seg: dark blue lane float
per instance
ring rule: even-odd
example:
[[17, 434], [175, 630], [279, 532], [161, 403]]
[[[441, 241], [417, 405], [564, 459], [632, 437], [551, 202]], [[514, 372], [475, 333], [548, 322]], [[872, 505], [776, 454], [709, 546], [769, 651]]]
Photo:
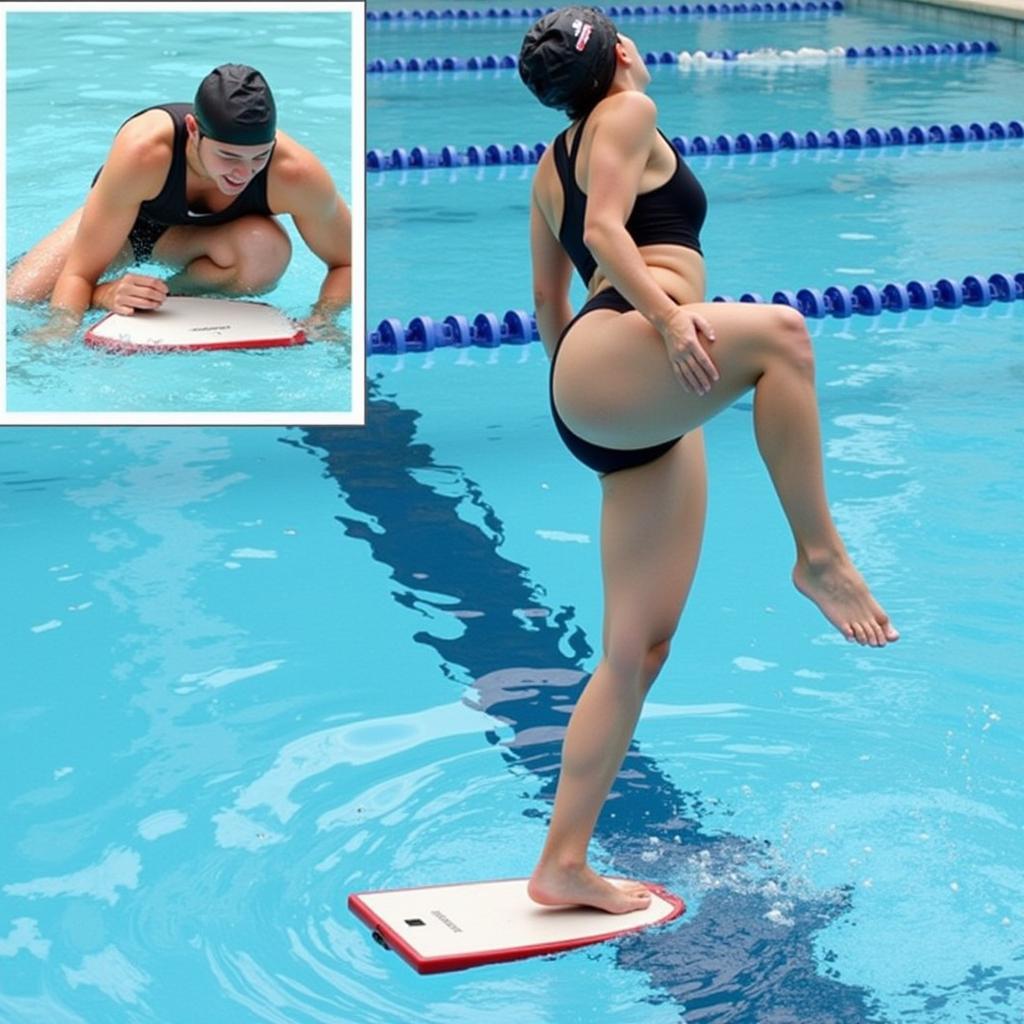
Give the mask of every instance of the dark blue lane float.
[[[988, 276], [969, 275], [961, 279], [943, 278], [933, 281], [912, 280], [905, 283], [888, 283], [881, 287], [868, 283], [851, 287], [836, 285], [822, 289], [778, 290], [769, 299], [756, 292], [743, 293], [737, 301], [748, 303], [768, 303], [790, 306], [809, 318], [847, 318], [855, 314], [872, 316], [887, 312], [902, 312], [935, 308], [954, 309], [964, 306], [984, 307], [994, 302], [1010, 302], [1024, 299], [1024, 275], [1023, 271], [1015, 274], [995, 273]], [[367, 355], [431, 351], [438, 348], [495, 348], [501, 345], [525, 345], [539, 339], [535, 315], [521, 309], [512, 309], [499, 316], [492, 312], [481, 312], [471, 319], [462, 315], [450, 315], [440, 320], [425, 315], [413, 317], [407, 325], [397, 318], [386, 318], [367, 334]], [[736, 301], [735, 297], [718, 295], [713, 298], [715, 302]]]
[[[792, 131], [709, 135], [675, 136], [670, 141], [681, 156], [751, 154], [789, 150], [864, 149], [1014, 140], [1024, 139], [1024, 122], [1013, 120], [1005, 122], [1000, 121], [901, 126], [834, 129], [823, 132], [815, 130], [804, 132]], [[378, 171], [538, 163], [546, 148], [546, 143], [539, 142], [531, 146], [521, 142], [512, 144], [471, 145], [462, 150], [453, 145], [446, 145], [435, 151], [419, 144], [410, 148], [397, 147], [388, 152], [379, 148], [371, 149], [366, 156], [366, 170]]]
[[[612, 19], [654, 16], [711, 17], [720, 15], [810, 13], [827, 14], [843, 12], [844, 6], [841, 0], [768, 0], [763, 2], [720, 3], [612, 5], [601, 9]], [[557, 8], [553, 7], [489, 8], [404, 9], [366, 12], [366, 21], [371, 24], [383, 24], [438, 21], [455, 22], [520, 19], [535, 20]]]
[[[367, 63], [366, 70], [370, 74], [495, 70], [517, 68], [517, 56], [513, 54], [489, 55], [467, 57], [445, 56], [377, 58]], [[996, 41], [965, 40], [939, 43], [902, 43], [846, 47], [842, 55], [846, 60], [916, 58], [936, 56], [986, 55], [1000, 52]], [[649, 66], [680, 64], [682, 60], [701, 59], [736, 62], [756, 55], [762, 51], [724, 49], [713, 50], [645, 52], [644, 61]], [[815, 50], [814, 55], [831, 56], [831, 51]]]

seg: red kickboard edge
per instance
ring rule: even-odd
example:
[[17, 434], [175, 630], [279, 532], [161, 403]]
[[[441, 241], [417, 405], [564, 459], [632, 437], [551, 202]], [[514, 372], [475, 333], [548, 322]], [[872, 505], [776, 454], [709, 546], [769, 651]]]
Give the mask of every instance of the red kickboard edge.
[[[598, 943], [669, 923], [686, 912], [686, 906], [683, 900], [660, 885], [644, 883], [650, 891], [670, 904], [670, 910], [661, 918], [651, 923], [612, 931], [599, 935], [548, 943], [434, 957], [423, 957], [396, 932], [379, 918], [362, 900], [361, 896], [374, 893], [354, 893], [349, 895], [347, 902], [349, 910], [370, 928], [376, 938], [398, 954], [421, 975], [458, 971], [490, 964], [512, 961], [562, 952]], [[408, 887], [388, 892], [419, 891], [425, 888], [448, 888], [447, 884], [427, 887]], [[613, 921], [616, 915], [608, 915]]]
[[84, 337], [85, 344], [119, 354], [136, 354], [146, 352], [202, 351], [232, 349], [256, 349], [293, 346], [306, 343], [308, 339], [303, 329], [297, 328], [294, 334], [273, 339], [245, 340], [241, 339], [227, 342], [214, 342], [185, 345], [140, 345], [99, 335], [97, 331], [114, 313], [109, 313], [88, 330]]

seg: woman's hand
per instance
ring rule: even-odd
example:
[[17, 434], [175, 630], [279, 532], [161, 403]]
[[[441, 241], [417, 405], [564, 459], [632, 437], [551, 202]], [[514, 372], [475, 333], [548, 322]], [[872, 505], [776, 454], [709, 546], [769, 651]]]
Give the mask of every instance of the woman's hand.
[[159, 308], [168, 296], [168, 287], [162, 279], [145, 275], [128, 273], [117, 279], [97, 286], [93, 294], [93, 304], [121, 315], [131, 315], [137, 310], [149, 310]]
[[708, 394], [713, 383], [719, 379], [719, 373], [706, 349], [714, 340], [714, 331], [707, 319], [679, 307], [657, 328], [662, 336], [677, 379], [683, 388], [699, 395]]

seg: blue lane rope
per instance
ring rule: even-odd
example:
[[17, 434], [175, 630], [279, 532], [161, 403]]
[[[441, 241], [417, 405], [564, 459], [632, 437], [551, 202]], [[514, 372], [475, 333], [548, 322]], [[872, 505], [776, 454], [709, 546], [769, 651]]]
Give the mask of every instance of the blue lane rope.
[[[611, 6], [602, 9], [612, 19], [666, 15], [698, 17], [753, 13], [779, 13], [798, 12], [837, 13], [844, 11], [842, 0], [777, 0], [763, 2], [716, 2], [689, 4], [647, 4]], [[490, 8], [484, 9], [448, 8], [439, 10], [401, 9], [390, 11], [366, 11], [367, 23], [380, 24], [433, 21], [469, 21], [503, 19], [522, 19], [535, 20], [557, 8], [552, 7], [514, 8]]]
[[[792, 59], [802, 60], [843, 57], [848, 60], [871, 58], [913, 58], [937, 56], [994, 54], [1000, 50], [993, 40], [964, 40], [938, 43], [900, 43], [862, 46], [836, 47], [829, 50], [810, 48], [792, 52]], [[377, 58], [367, 63], [366, 70], [372, 74], [418, 72], [443, 72], [469, 70], [512, 69], [517, 68], [517, 56], [512, 54], [461, 57], [453, 56], [441, 57]], [[704, 61], [740, 61], [768, 56], [779, 56], [780, 51], [723, 49], [707, 51], [699, 50], [693, 52], [649, 51], [643, 56], [648, 66], [687, 64]]]
[[[823, 289], [779, 290], [768, 300], [758, 293], [748, 292], [739, 297], [740, 302], [788, 305], [809, 318], [847, 318], [855, 313], [872, 316], [887, 312], [905, 312], [912, 309], [957, 308], [964, 306], [988, 307], [993, 301], [1010, 302], [1024, 299], [1024, 271], [1015, 274], [995, 273], [988, 276], [969, 275], [961, 279], [941, 278], [935, 281], [910, 280], [904, 284], [890, 283], [881, 287], [868, 283], [851, 287], [836, 285]], [[367, 355], [430, 351], [444, 347], [471, 347], [494, 348], [503, 344], [523, 345], [539, 339], [535, 315], [520, 309], [511, 309], [500, 317], [492, 312], [481, 312], [471, 319], [455, 314], [438, 321], [426, 315], [413, 317], [407, 325], [397, 318], [386, 318], [367, 334]], [[714, 296], [713, 302], [737, 301], [729, 296]]]
[[[1024, 123], [1015, 120], [1007, 122], [993, 121], [986, 125], [982, 122], [922, 125], [834, 129], [823, 133], [813, 130], [801, 134], [794, 131], [728, 134], [672, 137], [671, 142], [681, 155], [724, 155], [804, 149], [853, 149], [957, 143], [1024, 138]], [[471, 145], [461, 151], [452, 145], [446, 145], [436, 152], [419, 145], [410, 148], [398, 147], [387, 153], [379, 148], [370, 150], [365, 157], [368, 171], [404, 170], [411, 168], [451, 167], [505, 164], [536, 164], [546, 150], [546, 143], [508, 145], [493, 143], [488, 145]]]

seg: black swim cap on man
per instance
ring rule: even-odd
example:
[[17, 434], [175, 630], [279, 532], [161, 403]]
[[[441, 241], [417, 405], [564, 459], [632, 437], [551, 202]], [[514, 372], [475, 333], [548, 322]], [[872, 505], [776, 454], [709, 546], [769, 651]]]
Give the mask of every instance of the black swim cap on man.
[[200, 84], [194, 100], [194, 114], [202, 134], [218, 141], [240, 145], [257, 145], [274, 142], [276, 126], [276, 109], [270, 89], [260, 72], [246, 65], [226, 64], [211, 71]]
[[584, 115], [605, 96], [615, 74], [615, 47], [619, 37], [615, 25], [602, 13], [593, 7], [571, 6], [550, 13], [538, 20], [525, 36], [520, 54], [518, 67], [521, 79], [544, 105], [565, 111], [574, 120]]

